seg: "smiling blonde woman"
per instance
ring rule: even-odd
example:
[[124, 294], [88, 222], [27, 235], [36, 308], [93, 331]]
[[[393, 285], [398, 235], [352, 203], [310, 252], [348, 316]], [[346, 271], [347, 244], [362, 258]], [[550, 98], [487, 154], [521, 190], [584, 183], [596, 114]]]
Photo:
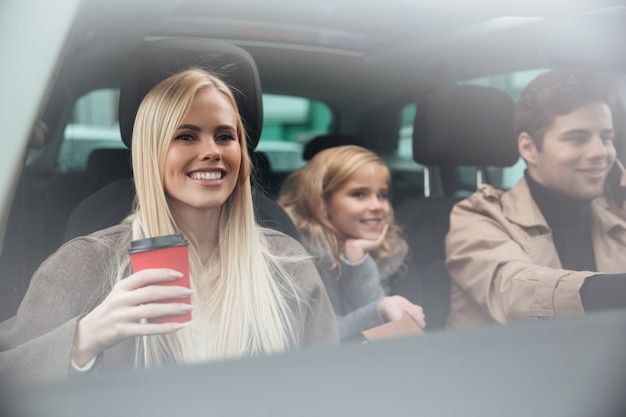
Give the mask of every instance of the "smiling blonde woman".
[[[4, 353], [0, 356], [2, 371], [19, 379], [30, 377], [61, 377], [70, 373], [132, 366], [145, 367], [173, 363], [188, 363], [277, 352], [296, 347], [337, 341], [337, 327], [330, 303], [315, 267], [300, 244], [284, 234], [259, 227], [254, 220], [250, 182], [250, 164], [244, 129], [231, 90], [217, 77], [198, 69], [190, 69], [162, 81], [147, 94], [138, 111], [132, 141], [133, 168], [137, 193], [135, 210], [122, 224], [70, 241], [44, 263], [37, 272], [16, 317], [0, 325]], [[191, 288], [159, 285], [179, 276], [179, 272], [167, 269], [149, 269], [132, 273], [127, 252], [132, 240], [165, 235], [180, 233], [190, 242], [189, 253]], [[145, 320], [188, 312], [192, 307], [194, 319], [189, 323], [155, 323]], [[164, 299], [181, 299], [191, 295], [191, 303], [157, 303]]]

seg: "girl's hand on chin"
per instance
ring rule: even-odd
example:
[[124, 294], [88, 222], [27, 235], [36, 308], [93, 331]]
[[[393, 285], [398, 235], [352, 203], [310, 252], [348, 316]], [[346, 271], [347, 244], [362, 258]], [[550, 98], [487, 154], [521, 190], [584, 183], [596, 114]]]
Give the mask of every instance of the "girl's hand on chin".
[[347, 239], [344, 245], [344, 255], [347, 260], [351, 262], [358, 262], [369, 252], [378, 248], [383, 242], [387, 232], [389, 225], [385, 224], [382, 228], [380, 233], [375, 240], [363, 239]]

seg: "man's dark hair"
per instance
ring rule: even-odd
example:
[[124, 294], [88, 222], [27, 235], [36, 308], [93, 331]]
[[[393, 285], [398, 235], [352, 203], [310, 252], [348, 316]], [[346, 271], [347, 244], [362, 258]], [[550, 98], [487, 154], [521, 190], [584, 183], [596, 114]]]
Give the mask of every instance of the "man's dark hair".
[[567, 114], [584, 104], [595, 101], [605, 102], [613, 113], [616, 100], [616, 90], [608, 76], [597, 73], [578, 70], [561, 69], [549, 71], [540, 75], [530, 83], [524, 90], [516, 105], [515, 116], [515, 134], [517, 138], [522, 131], [528, 133], [533, 139], [538, 149], [541, 150], [545, 132], [550, 126], [556, 117]]

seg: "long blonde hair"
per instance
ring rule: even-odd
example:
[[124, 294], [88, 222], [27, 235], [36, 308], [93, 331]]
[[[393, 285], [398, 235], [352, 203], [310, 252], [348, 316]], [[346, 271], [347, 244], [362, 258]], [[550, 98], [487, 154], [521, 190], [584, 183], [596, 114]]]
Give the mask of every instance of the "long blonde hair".
[[[230, 88], [216, 76], [200, 69], [193, 68], [171, 76], [158, 84], [146, 96], [139, 107], [134, 125], [132, 143], [132, 162], [137, 195], [134, 212], [124, 221], [132, 223], [132, 240], [174, 233], [183, 233], [190, 242], [189, 253], [191, 286], [196, 290], [191, 302], [194, 306], [192, 325], [171, 335], [142, 337], [137, 346], [137, 361], [147, 366], [170, 362], [190, 362], [260, 354], [285, 350], [296, 343], [298, 329], [294, 327], [293, 320], [296, 314], [292, 307], [299, 305], [299, 295], [282, 265], [288, 259], [269, 253], [263, 232], [255, 222], [250, 182], [251, 169], [244, 126], [237, 110], [236, 101]], [[217, 249], [204, 266], [190, 230], [181, 230], [168, 206], [163, 180], [165, 157], [179, 125], [189, 108], [197, 91], [213, 87], [229, 99], [237, 116], [237, 135], [243, 156], [235, 188], [224, 204], [220, 214]], [[115, 281], [121, 279], [128, 270], [128, 256], [123, 256]]]
[[[350, 179], [353, 174], [363, 166], [369, 164], [378, 164], [385, 168], [389, 182], [390, 173], [383, 160], [375, 153], [356, 145], [346, 145], [323, 150], [316, 154], [305, 166], [291, 174], [285, 181], [281, 189], [278, 201], [287, 211], [293, 219], [303, 238], [312, 244], [323, 257], [327, 255], [324, 249], [326, 243], [329, 247], [332, 258], [332, 266], [337, 272], [338, 280], [341, 276], [341, 264], [339, 256], [343, 251], [344, 240], [339, 232], [329, 219], [325, 209], [325, 202]], [[384, 268], [387, 257], [405, 253], [407, 246], [400, 227], [394, 223], [392, 207], [390, 207], [388, 222], [389, 228], [386, 236], [380, 247], [370, 252], [380, 269]]]

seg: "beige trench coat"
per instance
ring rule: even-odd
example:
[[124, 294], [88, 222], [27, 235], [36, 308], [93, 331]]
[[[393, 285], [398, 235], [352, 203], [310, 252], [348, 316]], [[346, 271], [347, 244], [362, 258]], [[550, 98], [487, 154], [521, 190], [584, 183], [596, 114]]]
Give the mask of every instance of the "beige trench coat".
[[[522, 179], [511, 191], [504, 192], [484, 184], [476, 193], [459, 203], [453, 208], [450, 219], [450, 230], [446, 238], [446, 265], [452, 281], [451, 302], [451, 313], [448, 319], [448, 327], [453, 328], [492, 323], [505, 323], [516, 320], [579, 314], [584, 314], [579, 292], [585, 278], [594, 275], [595, 271], [572, 271], [563, 269], [553, 242], [551, 231], [538, 207], [532, 198], [526, 181]], [[598, 273], [626, 273], [626, 222], [608, 210], [606, 199], [597, 199], [592, 202], [591, 212], [592, 222], [592, 237]]]

